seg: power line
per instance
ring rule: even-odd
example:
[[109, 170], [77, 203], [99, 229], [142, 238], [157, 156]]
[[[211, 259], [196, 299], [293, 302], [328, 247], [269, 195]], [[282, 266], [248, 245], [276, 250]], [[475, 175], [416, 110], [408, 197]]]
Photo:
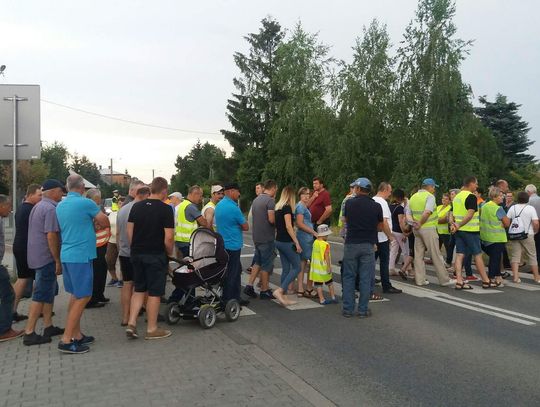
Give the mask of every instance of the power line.
[[152, 124], [134, 121], [121, 118], [93, 112], [78, 108], [58, 103], [43, 99], [40, 100], [46, 103], [67, 109], [99, 117], [122, 122], [136, 125], [167, 130], [172, 131], [182, 132], [195, 134], [216, 135], [221, 135], [221, 133], [207, 132], [203, 131], [183, 129]]

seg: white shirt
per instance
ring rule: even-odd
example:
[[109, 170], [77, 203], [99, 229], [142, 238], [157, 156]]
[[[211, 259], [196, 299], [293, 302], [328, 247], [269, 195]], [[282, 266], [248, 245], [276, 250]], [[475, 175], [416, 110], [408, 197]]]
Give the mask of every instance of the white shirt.
[[508, 217], [512, 220], [519, 215], [523, 222], [524, 227], [527, 228], [526, 231], [529, 235], [534, 235], [533, 224], [532, 224], [534, 220], [539, 220], [538, 216], [534, 207], [528, 204], [514, 204], [508, 211]]
[[[387, 201], [381, 197], [376, 196], [372, 198], [376, 202], [381, 206], [383, 214], [383, 218], [386, 219], [390, 230], [392, 230], [392, 219], [390, 209]], [[378, 232], [378, 242], [380, 243], [388, 241], [388, 238], [384, 232]]]

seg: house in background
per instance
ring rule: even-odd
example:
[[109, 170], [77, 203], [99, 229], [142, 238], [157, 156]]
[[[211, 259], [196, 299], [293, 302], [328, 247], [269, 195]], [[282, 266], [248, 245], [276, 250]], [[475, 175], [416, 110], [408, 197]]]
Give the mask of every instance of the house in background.
[[127, 187], [131, 181], [131, 177], [129, 174], [116, 171], [113, 169], [112, 174], [110, 168], [110, 167], [103, 168], [102, 166], [99, 166], [100, 176], [101, 174], [101, 180], [104, 184], [109, 185], [115, 184]]

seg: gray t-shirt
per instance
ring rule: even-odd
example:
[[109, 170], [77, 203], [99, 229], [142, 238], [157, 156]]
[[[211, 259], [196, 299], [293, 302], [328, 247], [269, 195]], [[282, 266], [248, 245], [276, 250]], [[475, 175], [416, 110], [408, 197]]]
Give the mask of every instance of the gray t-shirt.
[[529, 200], [529, 204], [534, 207], [540, 219], [540, 197], [536, 194], [534, 194], [530, 196]]
[[262, 193], [256, 197], [251, 206], [251, 210], [253, 222], [252, 237], [255, 244], [267, 243], [275, 240], [275, 226], [268, 221], [268, 210], [275, 210], [275, 199], [265, 193]]
[[118, 236], [117, 245], [119, 251], [119, 255], [123, 257], [130, 257], [130, 246], [127, 233], [127, 225], [130, 212], [135, 202], [136, 201], [132, 201], [127, 204], [123, 205], [117, 215], [116, 226]]
[[50, 250], [47, 237], [49, 233], [58, 233], [60, 230], [56, 214], [56, 210], [57, 202], [44, 196], [41, 201], [35, 205], [30, 214], [29, 219], [28, 239], [27, 250], [27, 256], [28, 266], [32, 269], [36, 269], [41, 268], [53, 262], [54, 258]]

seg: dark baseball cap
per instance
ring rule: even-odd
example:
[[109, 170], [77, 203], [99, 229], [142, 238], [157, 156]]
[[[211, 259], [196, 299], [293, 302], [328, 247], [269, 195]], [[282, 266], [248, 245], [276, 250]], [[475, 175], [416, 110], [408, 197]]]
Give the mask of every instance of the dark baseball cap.
[[67, 192], [67, 191], [63, 184], [59, 181], [55, 179], [47, 179], [42, 185], [42, 191], [46, 191], [51, 190], [57, 188], [61, 188], [63, 192]]
[[224, 185], [224, 191], [235, 189], [239, 191], [240, 193], [240, 188], [238, 184], [239, 183], [228, 183]]

